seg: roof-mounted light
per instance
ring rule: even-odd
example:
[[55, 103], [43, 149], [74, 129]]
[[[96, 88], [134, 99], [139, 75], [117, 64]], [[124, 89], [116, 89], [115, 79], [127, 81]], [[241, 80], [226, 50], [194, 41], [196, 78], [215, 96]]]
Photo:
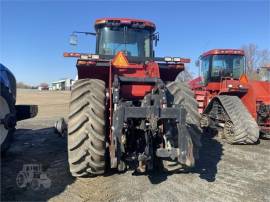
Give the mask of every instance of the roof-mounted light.
[[88, 60], [88, 55], [82, 55], [81, 54], [80, 59], [84, 60]]
[[82, 54], [80, 57], [80, 59], [84, 60], [93, 59], [97, 59], [95, 60], [99, 59], [99, 55], [93, 54]]
[[225, 54], [230, 55], [228, 54], [243, 55], [245, 54], [244, 51], [245, 50], [237, 49], [214, 49], [212, 50], [211, 50], [202, 54], [201, 57], [204, 57], [210, 55]]
[[190, 59], [188, 58], [173, 57], [165, 57], [164, 60], [165, 62], [169, 62], [184, 63], [190, 63]]
[[92, 59], [99, 59], [99, 55], [93, 54], [91, 56]]
[[190, 63], [190, 59], [189, 58], [185, 58], [175, 57], [173, 59], [174, 62], [189, 63]]
[[171, 57], [166, 57], [165, 56], [164, 61], [168, 62], [172, 62], [173, 60], [173, 58]]
[[95, 25], [99, 25], [103, 24], [109, 26], [129, 25], [133, 26], [131, 27], [142, 28], [149, 27], [155, 30], [155, 24], [149, 21], [145, 20], [136, 19], [122, 18], [104, 18], [102, 19], [97, 19]]
[[180, 62], [181, 60], [181, 58], [175, 57], [173, 59], [174, 62]]
[[96, 24], [101, 24], [106, 23], [106, 20], [104, 19], [98, 19], [97, 21], [96, 19]]

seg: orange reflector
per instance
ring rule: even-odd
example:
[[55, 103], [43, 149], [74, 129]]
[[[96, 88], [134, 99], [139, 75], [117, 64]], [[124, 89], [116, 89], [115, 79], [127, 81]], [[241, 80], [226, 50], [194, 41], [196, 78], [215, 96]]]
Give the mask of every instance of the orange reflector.
[[64, 57], [80, 57], [81, 54], [79, 53], [71, 53], [65, 52], [64, 55]]
[[78, 61], [77, 64], [79, 65], [83, 65], [87, 64], [87, 61]]
[[190, 63], [191, 61], [191, 59], [187, 58], [180, 58], [180, 62], [185, 63]]
[[242, 83], [246, 83], [247, 85], [248, 81], [248, 78], [246, 74], [242, 74], [239, 79], [240, 82]]
[[69, 57], [69, 53], [66, 53], [66, 52], [62, 55], [65, 57]]
[[126, 57], [123, 52], [121, 52], [121, 51], [117, 53], [112, 62], [113, 66], [120, 68], [128, 67], [129, 65], [129, 63]]

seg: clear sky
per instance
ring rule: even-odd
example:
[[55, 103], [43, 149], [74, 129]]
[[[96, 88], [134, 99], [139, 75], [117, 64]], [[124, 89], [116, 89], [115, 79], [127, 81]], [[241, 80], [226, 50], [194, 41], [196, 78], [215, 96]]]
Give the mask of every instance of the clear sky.
[[174, 56], [191, 57], [192, 63], [188, 66], [195, 75], [198, 71], [193, 63], [203, 51], [214, 48], [238, 48], [245, 44], [254, 43], [262, 49], [270, 49], [270, 1], [136, 1], [68, 1], [6, 1], [0, 0], [1, 4], [0, 15], [1, 19], [0, 54], [0, 62], [9, 67], [17, 77], [17, 81], [21, 81], [31, 84], [36, 85], [42, 82], [49, 82], [67, 77], [74, 78], [76, 74], [75, 59], [63, 58], [63, 51], [94, 52], [95, 48], [95, 37], [80, 35], [78, 48], [74, 49], [69, 44], [69, 36], [72, 31], [94, 31], [93, 24], [96, 18], [107, 17], [126, 17], [146, 19], [154, 21], [160, 34], [160, 40], [156, 49], [156, 56]]

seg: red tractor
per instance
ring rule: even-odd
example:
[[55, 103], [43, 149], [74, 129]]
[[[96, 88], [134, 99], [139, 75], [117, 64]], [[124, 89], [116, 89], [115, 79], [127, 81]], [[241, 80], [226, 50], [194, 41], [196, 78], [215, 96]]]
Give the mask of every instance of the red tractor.
[[191, 60], [177, 57], [168, 57], [162, 58], [154, 56], [153, 44], [157, 42], [159, 38], [155, 30], [155, 25], [151, 22], [143, 20], [116, 18], [105, 18], [96, 20], [95, 25], [96, 33], [84, 32], [73, 32], [71, 40], [72, 45], [77, 43], [76, 33], [82, 33], [96, 35], [96, 54], [64, 53], [65, 57], [78, 57], [77, 63], [78, 79], [74, 85], [71, 93], [70, 110], [68, 125], [68, 155], [70, 171], [73, 176], [99, 175], [104, 173], [107, 168], [116, 168], [120, 171], [133, 167], [137, 172], [146, 172], [163, 165], [166, 170], [172, 170], [194, 166], [195, 160], [198, 156], [198, 149], [200, 145], [200, 137], [198, 105], [193, 92], [186, 84], [174, 80], [178, 74], [185, 69], [183, 64]]
[[270, 83], [265, 81], [258, 81], [247, 79], [245, 64], [246, 64], [244, 51], [235, 49], [214, 49], [202, 54], [200, 58], [200, 76], [189, 83], [195, 93], [196, 100], [199, 102], [199, 112], [202, 113], [201, 123], [201, 127], [209, 129], [215, 129], [229, 144], [249, 144], [256, 143], [260, 134], [265, 137], [269, 137], [270, 133]]

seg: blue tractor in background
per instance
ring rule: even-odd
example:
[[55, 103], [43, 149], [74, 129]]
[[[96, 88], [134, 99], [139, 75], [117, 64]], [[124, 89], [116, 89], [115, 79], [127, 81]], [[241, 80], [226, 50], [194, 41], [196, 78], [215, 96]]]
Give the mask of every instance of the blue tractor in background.
[[12, 135], [14, 132], [17, 121], [27, 119], [36, 116], [38, 109], [36, 105], [16, 105], [16, 80], [14, 76], [9, 69], [0, 63], [0, 137], [1, 153], [7, 150], [9, 146], [12, 139]]

